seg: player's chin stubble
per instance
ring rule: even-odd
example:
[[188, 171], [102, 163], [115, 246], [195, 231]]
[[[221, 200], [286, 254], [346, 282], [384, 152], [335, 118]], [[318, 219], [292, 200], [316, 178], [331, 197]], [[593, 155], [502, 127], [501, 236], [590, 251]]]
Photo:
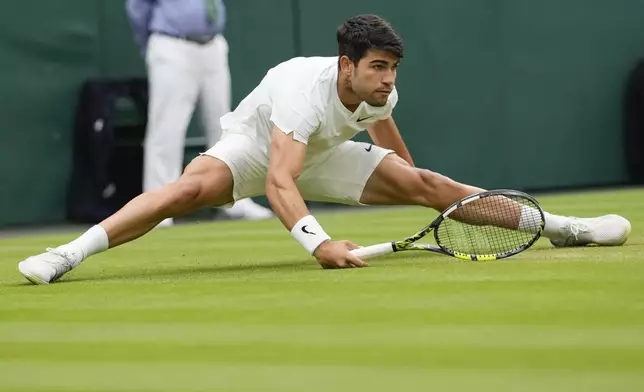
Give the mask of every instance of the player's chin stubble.
[[370, 106], [377, 107], [381, 107], [386, 105], [387, 100], [385, 98], [384, 100], [378, 99], [370, 99], [366, 101]]

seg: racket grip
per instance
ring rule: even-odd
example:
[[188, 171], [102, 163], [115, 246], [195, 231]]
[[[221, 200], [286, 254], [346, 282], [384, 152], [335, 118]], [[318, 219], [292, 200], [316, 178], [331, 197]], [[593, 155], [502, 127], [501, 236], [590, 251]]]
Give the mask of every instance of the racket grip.
[[395, 252], [393, 246], [391, 242], [386, 242], [388, 243], [383, 243], [369, 246], [356, 249], [349, 251], [358, 257], [363, 260]]

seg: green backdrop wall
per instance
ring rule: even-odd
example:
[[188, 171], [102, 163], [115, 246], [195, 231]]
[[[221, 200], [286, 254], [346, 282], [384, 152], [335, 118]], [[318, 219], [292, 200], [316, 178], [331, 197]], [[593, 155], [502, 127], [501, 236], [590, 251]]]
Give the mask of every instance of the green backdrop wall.
[[[389, 0], [352, 1], [252, 0], [228, 2], [229, 20], [226, 35], [230, 44], [230, 58], [235, 104], [256, 85], [268, 68], [295, 55], [335, 55], [335, 28], [346, 18], [357, 13], [377, 13], [389, 19], [405, 37], [406, 53], [397, 84], [401, 100], [394, 115], [417, 163], [457, 179], [486, 187], [551, 188], [623, 183], [627, 179], [623, 156], [620, 117], [621, 94], [626, 77], [637, 58], [644, 56], [644, 2], [636, 0], [609, 2], [602, 0], [533, 1], [527, 0], [487, 0], [483, 3], [469, 0], [399, 0], [394, 8]], [[72, 125], [79, 87], [86, 78], [144, 76], [145, 72], [139, 50], [133, 43], [122, 0], [71, 0], [59, 1], [25, 0], [6, 4], [0, 16], [0, 85], [2, 89], [0, 114], [0, 225], [55, 222], [65, 219], [65, 198], [71, 165]], [[201, 128], [193, 123], [189, 135], [198, 137]]]

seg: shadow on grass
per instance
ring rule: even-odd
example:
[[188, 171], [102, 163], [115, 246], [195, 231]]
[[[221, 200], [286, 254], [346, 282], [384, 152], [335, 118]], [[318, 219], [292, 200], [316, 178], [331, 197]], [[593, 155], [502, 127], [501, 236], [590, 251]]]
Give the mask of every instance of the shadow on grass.
[[117, 272], [106, 272], [105, 274], [88, 277], [87, 276], [79, 277], [70, 276], [59, 283], [69, 283], [117, 280], [126, 279], [176, 277], [183, 277], [193, 275], [210, 274], [214, 275], [221, 274], [258, 272], [310, 270], [321, 268], [314, 262], [298, 260], [299, 261], [292, 261], [269, 263], [226, 265], [217, 264], [209, 265], [197, 265], [187, 266], [165, 267], [157, 269], [146, 269], [120, 270]]
[[[55, 283], [55, 285], [116, 280], [127, 280], [139, 278], [159, 278], [173, 276], [178, 277], [203, 274], [218, 274], [235, 273], [262, 272], [295, 270], [310, 270], [321, 269], [314, 260], [312, 264], [309, 260], [299, 261], [293, 261], [237, 265], [208, 265], [165, 267], [156, 269], [136, 269], [126, 270], [120, 269], [117, 271], [91, 276], [74, 276], [73, 272], [70, 276], [64, 276], [61, 281]], [[10, 287], [33, 286], [33, 284], [25, 280], [23, 282], [19, 282], [3, 284], [4, 287]]]

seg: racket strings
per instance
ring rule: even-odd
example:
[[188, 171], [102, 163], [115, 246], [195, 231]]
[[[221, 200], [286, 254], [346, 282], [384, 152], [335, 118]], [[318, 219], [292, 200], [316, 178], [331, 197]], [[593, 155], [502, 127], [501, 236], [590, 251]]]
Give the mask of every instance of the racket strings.
[[459, 207], [446, 217], [436, 230], [436, 238], [439, 244], [457, 253], [476, 255], [500, 254], [516, 250], [528, 244], [537, 236], [542, 225], [542, 216], [538, 206], [532, 201], [519, 195], [496, 195], [475, 200]]

